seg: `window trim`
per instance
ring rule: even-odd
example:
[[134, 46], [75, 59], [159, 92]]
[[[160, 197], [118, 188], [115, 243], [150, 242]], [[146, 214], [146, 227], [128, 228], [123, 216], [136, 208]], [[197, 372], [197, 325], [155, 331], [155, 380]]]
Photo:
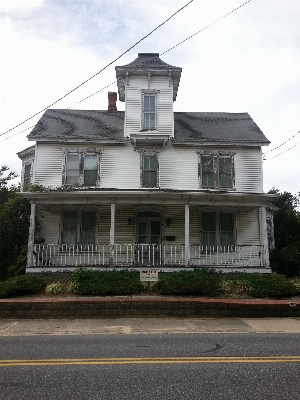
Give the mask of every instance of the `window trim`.
[[[203, 151], [198, 153], [198, 180], [200, 189], [208, 189], [231, 190], [235, 190], [235, 174], [234, 157], [235, 153], [231, 152], [225, 152], [221, 151], [217, 152], [209, 151]], [[220, 186], [220, 158], [226, 158], [231, 159], [231, 186]], [[202, 184], [203, 179], [202, 178], [203, 169], [202, 164], [202, 157], [211, 157], [213, 161], [213, 175], [214, 173], [213, 182], [213, 186], [206, 186]]]
[[[143, 188], [148, 189], [159, 188], [159, 156], [158, 158], [159, 152], [151, 151], [152, 152], [146, 151], [144, 151], [140, 153], [140, 187]], [[146, 156], [152, 156], [156, 157], [156, 185], [154, 186], [145, 186], [144, 183], [144, 157]]]
[[[80, 245], [84, 246], [93, 245], [98, 245], [98, 228], [99, 214], [97, 210], [93, 207], [64, 207], [61, 211], [60, 216], [59, 243], [62, 245], [66, 245], [66, 250], [69, 246], [76, 245]], [[77, 242], [68, 244], [69, 243], [63, 243], [62, 239], [63, 237], [63, 221], [65, 212], [76, 212], [76, 238]], [[82, 214], [86, 212], [93, 212], [95, 216], [94, 225], [94, 243], [82, 244]]]
[[[157, 131], [157, 116], [158, 106], [157, 108], [158, 102], [158, 95], [159, 91], [158, 90], [150, 89], [145, 89], [141, 90], [141, 92], [142, 96], [141, 97], [141, 126], [140, 131]], [[155, 124], [154, 128], [149, 128], [151, 129], [145, 128], [145, 120], [144, 101], [145, 97], [149, 97], [147, 96], [153, 96], [155, 100]]]
[[[209, 209], [202, 209], [199, 214], [199, 228], [200, 226], [199, 235], [199, 242], [201, 246], [210, 247], [217, 247], [226, 248], [236, 246], [237, 240], [236, 218], [236, 214], [234, 211], [226, 210], [226, 209], [219, 211], [217, 211], [213, 209], [207, 208]], [[213, 245], [205, 245], [203, 242], [203, 233], [204, 235], [203, 226], [203, 214], [205, 214], [206, 213], [212, 213], [214, 214], [215, 226], [215, 244]], [[227, 245], [221, 244], [221, 219], [220, 215], [222, 214], [230, 214], [232, 215], [233, 231], [233, 243], [229, 245]]]
[[[102, 151], [95, 149], [80, 149], [76, 148], [74, 149], [66, 149], [64, 152], [63, 161], [62, 184], [64, 186], [72, 186], [93, 187], [99, 187], [100, 185], [101, 161], [101, 157]], [[85, 167], [84, 169], [85, 161], [85, 155], [93, 155], [97, 156], [97, 170], [96, 185], [89, 185], [84, 183], [84, 177]], [[67, 178], [67, 159], [68, 155], [79, 155], [79, 162], [78, 169], [79, 167], [78, 182], [75, 184], [66, 184]]]
[[[22, 180], [22, 184], [23, 192], [26, 188], [26, 187], [32, 183], [33, 169], [33, 162], [32, 160], [25, 163], [24, 164], [23, 169]], [[25, 183], [25, 174], [26, 166], [27, 166], [30, 165], [29, 177], [29, 182], [27, 183]]]

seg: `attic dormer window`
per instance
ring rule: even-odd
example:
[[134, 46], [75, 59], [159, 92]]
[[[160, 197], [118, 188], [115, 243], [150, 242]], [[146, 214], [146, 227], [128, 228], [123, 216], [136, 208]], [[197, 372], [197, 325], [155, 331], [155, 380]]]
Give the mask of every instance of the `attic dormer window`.
[[143, 116], [144, 118], [143, 129], [150, 130], [155, 130], [156, 126], [155, 119], [156, 121], [156, 111], [155, 113], [156, 106], [155, 108], [156, 102], [156, 96], [154, 95], [144, 95], [143, 108]]
[[142, 113], [142, 122], [141, 126], [142, 126], [141, 130], [156, 130], [157, 128], [157, 90], [148, 89], [146, 90], [142, 90], [142, 104], [143, 108]]

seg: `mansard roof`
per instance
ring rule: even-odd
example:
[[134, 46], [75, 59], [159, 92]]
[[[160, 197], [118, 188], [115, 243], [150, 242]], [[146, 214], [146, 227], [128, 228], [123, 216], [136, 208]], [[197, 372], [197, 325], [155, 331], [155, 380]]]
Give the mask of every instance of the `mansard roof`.
[[[48, 109], [44, 114], [28, 136], [28, 140], [59, 142], [71, 141], [104, 142], [119, 143], [127, 140], [124, 136], [124, 112], [120, 111], [111, 113], [104, 111], [57, 109]], [[171, 139], [174, 144], [194, 144], [217, 143], [229, 145], [240, 144], [266, 145], [270, 143], [248, 113], [199, 112], [174, 112], [174, 138]]]

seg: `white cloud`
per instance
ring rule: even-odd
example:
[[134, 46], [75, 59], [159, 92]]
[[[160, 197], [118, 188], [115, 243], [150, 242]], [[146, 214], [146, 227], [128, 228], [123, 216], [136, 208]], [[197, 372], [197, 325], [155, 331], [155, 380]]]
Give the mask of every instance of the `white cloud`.
[[0, 10], [3, 12], [11, 12], [18, 11], [23, 10], [21, 11], [32, 9], [32, 8], [36, 8], [42, 6], [44, 2], [44, 0], [0, 0]]

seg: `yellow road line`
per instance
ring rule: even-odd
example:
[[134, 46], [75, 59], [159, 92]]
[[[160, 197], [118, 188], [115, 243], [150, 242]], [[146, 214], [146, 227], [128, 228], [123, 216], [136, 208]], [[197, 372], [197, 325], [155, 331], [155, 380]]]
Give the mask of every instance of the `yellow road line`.
[[300, 356], [249, 356], [251, 357], [244, 356], [242, 357], [168, 357], [146, 358], [92, 358], [84, 359], [86, 358], [66, 359], [51, 359], [29, 360], [0, 360], [0, 367], [17, 366], [48, 366], [71, 365], [104, 365], [149, 364], [165, 364], [210, 363], [275, 363], [300, 362]]

